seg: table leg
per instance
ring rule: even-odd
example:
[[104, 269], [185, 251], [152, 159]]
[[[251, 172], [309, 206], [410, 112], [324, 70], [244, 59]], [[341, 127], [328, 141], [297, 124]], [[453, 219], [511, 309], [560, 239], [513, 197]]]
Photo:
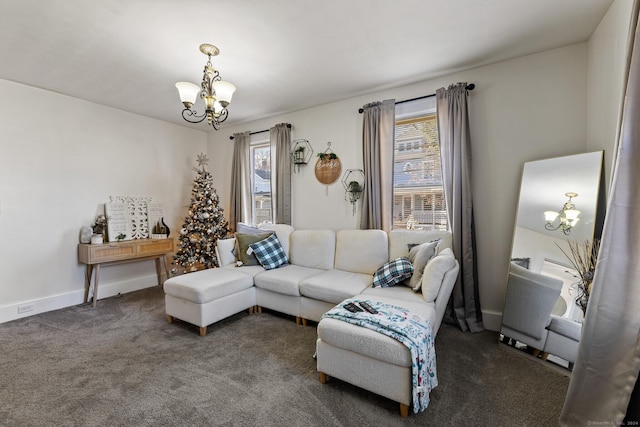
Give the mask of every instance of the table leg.
[[94, 287], [93, 292], [93, 307], [95, 308], [97, 303], [98, 287], [99, 282], [99, 278], [100, 264], [96, 264], [95, 267]]
[[89, 289], [91, 285], [91, 278], [93, 271], [93, 265], [87, 264], [85, 268], [85, 287], [84, 302], [87, 303], [88, 301]]
[[165, 273], [165, 280], [169, 279], [171, 277], [170, 274], [170, 263], [167, 263], [166, 256], [166, 254], [162, 256], [162, 261], [164, 265]]
[[155, 258], [155, 263], [157, 278], [158, 286], [162, 286], [161, 269], [161, 257], [157, 257], [159, 258]]

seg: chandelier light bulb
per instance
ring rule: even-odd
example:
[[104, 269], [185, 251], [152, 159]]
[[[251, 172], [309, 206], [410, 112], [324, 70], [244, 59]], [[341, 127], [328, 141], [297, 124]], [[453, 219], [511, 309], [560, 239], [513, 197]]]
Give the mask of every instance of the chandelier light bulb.
[[188, 82], [177, 82], [175, 85], [179, 92], [180, 99], [185, 106], [185, 108], [190, 108], [195, 102], [200, 92], [200, 87], [192, 83]]

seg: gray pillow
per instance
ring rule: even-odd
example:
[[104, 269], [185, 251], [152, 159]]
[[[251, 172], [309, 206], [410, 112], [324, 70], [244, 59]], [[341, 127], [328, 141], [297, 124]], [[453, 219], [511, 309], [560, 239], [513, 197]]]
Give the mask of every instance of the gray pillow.
[[412, 276], [405, 284], [410, 287], [416, 292], [420, 290], [422, 283], [422, 278], [424, 270], [428, 262], [436, 255], [441, 238], [436, 240], [421, 244], [414, 247], [409, 251], [408, 257], [414, 268]]
[[265, 234], [268, 230], [261, 229], [242, 222], [238, 222], [237, 225], [236, 229], [236, 233], [255, 235], [261, 234]]

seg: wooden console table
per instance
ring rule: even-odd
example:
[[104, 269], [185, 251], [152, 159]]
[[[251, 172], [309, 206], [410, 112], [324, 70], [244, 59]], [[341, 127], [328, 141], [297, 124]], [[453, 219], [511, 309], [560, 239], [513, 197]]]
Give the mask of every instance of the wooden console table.
[[84, 302], [88, 302], [89, 289], [91, 285], [92, 275], [95, 269], [95, 275], [93, 287], [93, 308], [97, 301], [100, 266], [107, 266], [130, 262], [134, 262], [155, 259], [158, 286], [162, 285], [161, 273], [164, 267], [167, 279], [170, 275], [165, 256], [174, 251], [174, 241], [171, 237], [166, 239], [141, 239], [100, 244], [78, 244], [78, 258], [80, 263], [86, 264], [85, 275], [85, 291]]

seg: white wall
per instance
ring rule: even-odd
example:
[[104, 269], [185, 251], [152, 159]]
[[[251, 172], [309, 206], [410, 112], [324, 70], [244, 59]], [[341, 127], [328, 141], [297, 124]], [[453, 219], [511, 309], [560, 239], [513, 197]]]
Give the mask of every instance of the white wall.
[[[91, 225], [99, 205], [105, 203], [110, 195], [148, 195], [165, 204], [166, 221], [173, 231], [179, 228], [189, 201], [196, 155], [207, 150], [205, 133], [0, 79], [0, 144], [2, 148], [0, 160], [0, 269], [3, 273], [0, 282], [0, 322], [17, 318], [17, 306], [28, 304], [34, 308], [28, 315], [82, 302], [84, 289], [84, 270], [77, 260], [77, 247], [80, 227]], [[102, 268], [100, 279], [100, 297], [157, 284], [153, 261]]]
[[587, 123], [588, 145], [589, 151], [604, 150], [605, 158], [605, 173], [607, 194], [613, 162], [615, 146], [624, 89], [628, 36], [633, 0], [615, 0], [607, 13], [590, 38], [588, 46], [588, 119]]
[[[437, 88], [461, 81], [473, 82], [477, 85], [470, 98], [475, 215], [477, 228], [480, 294], [486, 327], [497, 330], [500, 324], [520, 179], [523, 163], [527, 161], [579, 153], [587, 151], [586, 130], [587, 44], [582, 43], [399, 88], [376, 93], [233, 127], [227, 127], [208, 135], [209, 154], [214, 160], [213, 172], [223, 204], [228, 207], [231, 157], [233, 148], [229, 136], [234, 132], [263, 130], [281, 122], [292, 123], [292, 139], [308, 139], [316, 152], [324, 150], [329, 140], [345, 168], [362, 168], [361, 131], [361, 116], [356, 110], [368, 102], [392, 98], [402, 100], [433, 93]], [[297, 228], [329, 228], [334, 230], [358, 227], [357, 217], [352, 216], [349, 203], [344, 200], [344, 192], [339, 183], [330, 187], [328, 197], [324, 187], [315, 178], [312, 165], [308, 165], [301, 173], [293, 175], [293, 226]]]

